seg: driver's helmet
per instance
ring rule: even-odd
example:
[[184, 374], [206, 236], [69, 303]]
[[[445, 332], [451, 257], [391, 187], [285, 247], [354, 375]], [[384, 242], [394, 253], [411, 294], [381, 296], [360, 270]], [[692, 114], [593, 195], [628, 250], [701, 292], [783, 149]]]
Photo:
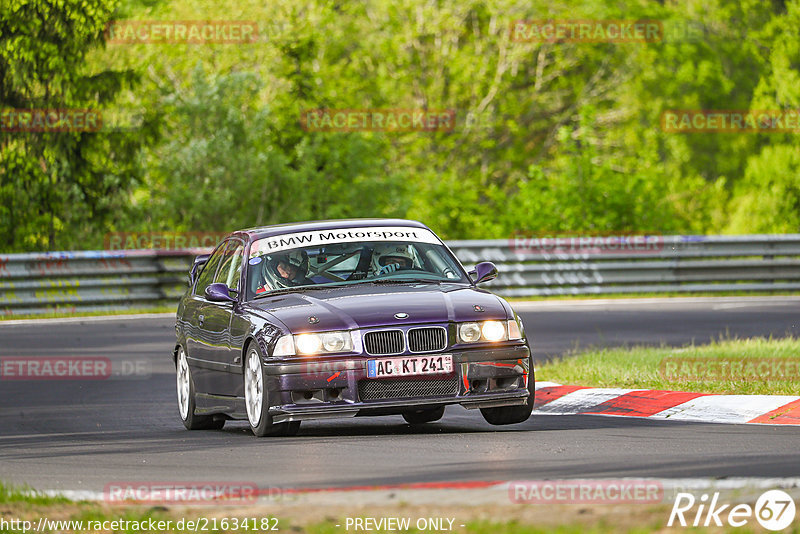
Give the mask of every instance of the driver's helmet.
[[[276, 288], [297, 286], [305, 284], [308, 267], [308, 254], [304, 251], [290, 251], [290, 252], [274, 254], [271, 258], [265, 265], [265, 269], [270, 280], [274, 281]], [[287, 271], [296, 270], [290, 278], [280, 271]], [[285, 265], [279, 269], [281, 263]]]
[[398, 263], [403, 268], [409, 269], [414, 267], [415, 258], [409, 246], [408, 245], [388, 244], [390, 245], [379, 245], [375, 247], [371, 261], [371, 269], [373, 273], [379, 273], [382, 268], [392, 263]]

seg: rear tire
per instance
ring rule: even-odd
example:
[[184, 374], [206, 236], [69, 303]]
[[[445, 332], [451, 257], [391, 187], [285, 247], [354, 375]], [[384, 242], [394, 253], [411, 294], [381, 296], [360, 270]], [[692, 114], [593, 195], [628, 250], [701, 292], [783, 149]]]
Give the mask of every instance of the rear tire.
[[266, 387], [266, 381], [264, 376], [261, 353], [257, 345], [253, 342], [248, 348], [244, 368], [244, 386], [246, 410], [251, 429], [256, 437], [273, 436], [292, 436], [297, 434], [300, 425], [299, 421], [279, 423], [275, 424], [269, 410], [269, 393]]
[[225, 423], [225, 419], [207, 415], [199, 415], [195, 414], [196, 405], [195, 402], [195, 388], [184, 349], [180, 346], [176, 360], [176, 380], [179, 414], [184, 425], [189, 430], [199, 430], [222, 429]]
[[418, 425], [436, 421], [442, 418], [445, 410], [444, 406], [441, 407], [404, 413], [402, 415], [406, 422], [412, 425]]
[[533, 410], [535, 391], [535, 380], [533, 364], [533, 360], [531, 356], [528, 377], [528, 384], [529, 396], [525, 405], [488, 408], [483, 408], [480, 410], [482, 415], [487, 422], [493, 425], [501, 425], [516, 424], [524, 422], [529, 418]]

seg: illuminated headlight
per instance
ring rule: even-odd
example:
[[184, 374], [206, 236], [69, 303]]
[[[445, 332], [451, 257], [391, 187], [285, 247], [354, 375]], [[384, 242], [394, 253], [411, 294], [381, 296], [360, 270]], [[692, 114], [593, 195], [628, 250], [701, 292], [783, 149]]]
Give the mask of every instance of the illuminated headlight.
[[502, 322], [498, 321], [485, 321], [483, 324], [481, 329], [483, 336], [487, 341], [494, 342], [507, 339], [506, 325]]
[[[512, 322], [516, 325], [514, 321], [491, 321], [462, 323], [458, 327], [458, 336], [460, 341], [464, 343], [473, 343], [481, 341], [488, 342], [493, 342], [504, 341], [510, 339], [520, 339], [518, 326], [512, 331], [510, 323]], [[519, 337], [510, 337], [509, 333], [517, 335]]]
[[295, 337], [295, 342], [299, 353], [304, 354], [314, 354], [320, 352], [322, 347], [321, 335], [315, 334], [300, 334]]
[[353, 343], [351, 333], [347, 331], [335, 331], [333, 332], [300, 334], [294, 336], [294, 342], [297, 348], [298, 353], [305, 355], [310, 355], [324, 353], [328, 353], [349, 352], [353, 350]]

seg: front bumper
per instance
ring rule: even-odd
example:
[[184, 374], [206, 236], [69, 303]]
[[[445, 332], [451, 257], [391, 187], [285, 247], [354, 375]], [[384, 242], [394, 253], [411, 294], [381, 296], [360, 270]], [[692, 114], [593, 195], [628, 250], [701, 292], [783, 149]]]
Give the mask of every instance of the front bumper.
[[267, 389], [270, 393], [270, 412], [275, 422], [294, 421], [365, 415], [386, 415], [452, 404], [459, 404], [469, 409], [526, 404], [529, 396], [530, 351], [526, 344], [496, 348], [483, 348], [445, 352], [453, 356], [453, 373], [449, 375], [431, 375], [412, 377], [371, 379], [367, 377], [367, 361], [378, 357], [362, 356], [309, 361], [266, 363], [264, 368]]

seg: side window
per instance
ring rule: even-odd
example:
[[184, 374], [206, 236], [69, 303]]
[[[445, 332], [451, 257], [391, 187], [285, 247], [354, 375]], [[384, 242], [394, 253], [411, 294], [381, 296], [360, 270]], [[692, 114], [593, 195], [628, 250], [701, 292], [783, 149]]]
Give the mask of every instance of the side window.
[[244, 246], [239, 244], [235, 252], [234, 258], [228, 278], [226, 282], [229, 288], [233, 290], [239, 290], [239, 281], [241, 277], [243, 260]]
[[203, 295], [206, 288], [212, 283], [212, 279], [222, 258], [227, 247], [228, 246], [224, 243], [217, 248], [202, 269], [198, 277], [195, 287], [194, 295]]
[[238, 284], [241, 271], [242, 260], [244, 248], [243, 244], [237, 240], [231, 240], [226, 249], [224, 257], [222, 261], [221, 266], [214, 278], [214, 283], [225, 283], [229, 289], [238, 290]]

